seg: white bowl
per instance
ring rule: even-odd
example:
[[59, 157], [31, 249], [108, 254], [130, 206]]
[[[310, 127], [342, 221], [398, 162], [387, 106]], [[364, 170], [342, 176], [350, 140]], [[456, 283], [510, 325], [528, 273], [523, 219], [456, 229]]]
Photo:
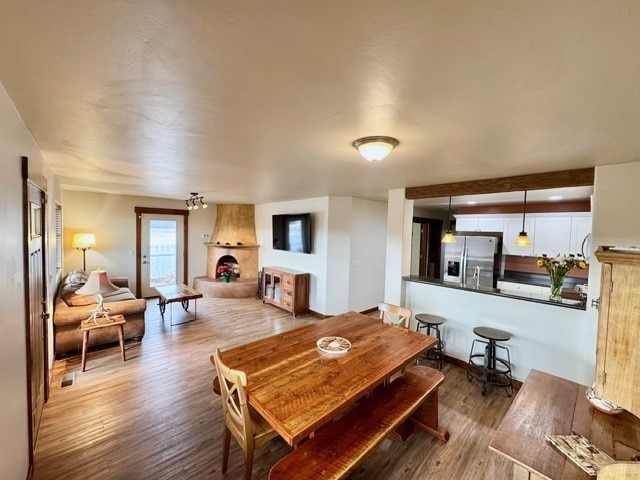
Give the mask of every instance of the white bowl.
[[594, 389], [594, 384], [586, 389], [585, 393], [586, 397], [593, 407], [602, 412], [611, 415], [616, 415], [622, 413], [624, 409], [605, 399], [599, 398], [595, 396]]

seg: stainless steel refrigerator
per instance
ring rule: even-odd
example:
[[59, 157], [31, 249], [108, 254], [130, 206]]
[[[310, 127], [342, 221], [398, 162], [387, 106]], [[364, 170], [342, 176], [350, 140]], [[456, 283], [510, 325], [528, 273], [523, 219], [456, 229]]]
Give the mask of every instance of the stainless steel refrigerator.
[[455, 236], [455, 243], [444, 243], [444, 271], [443, 280], [457, 283], [469, 287], [486, 287], [491, 288], [496, 286], [496, 281], [501, 272], [501, 258], [502, 238], [498, 236], [460, 234]]

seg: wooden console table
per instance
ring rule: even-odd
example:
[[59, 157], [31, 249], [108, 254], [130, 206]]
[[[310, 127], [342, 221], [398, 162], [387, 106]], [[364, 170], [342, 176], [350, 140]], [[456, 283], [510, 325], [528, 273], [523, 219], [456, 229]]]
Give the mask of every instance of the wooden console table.
[[490, 444], [489, 448], [513, 462], [513, 480], [537, 480], [541, 479], [564, 480], [584, 480], [596, 478], [589, 476], [558, 450], [545, 441], [545, 435], [578, 433], [583, 436], [617, 461], [629, 461], [632, 456], [640, 454], [640, 419], [626, 411], [614, 417], [597, 411], [585, 397], [586, 386], [538, 371], [532, 370], [503, 420]]

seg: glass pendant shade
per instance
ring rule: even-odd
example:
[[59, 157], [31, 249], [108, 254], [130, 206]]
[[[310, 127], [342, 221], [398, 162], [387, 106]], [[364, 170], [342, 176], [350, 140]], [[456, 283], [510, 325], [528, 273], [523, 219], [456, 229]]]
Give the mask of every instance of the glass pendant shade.
[[444, 243], [455, 243], [455, 238], [451, 230], [447, 230], [444, 235], [441, 242]]
[[525, 231], [522, 231], [518, 236], [515, 241], [514, 243], [516, 246], [523, 247], [530, 247], [531, 243], [527, 234]]
[[388, 156], [389, 154], [399, 143], [397, 139], [391, 137], [377, 136], [370, 137], [365, 137], [358, 139], [353, 142], [353, 145], [366, 160], [374, 162], [381, 160]]

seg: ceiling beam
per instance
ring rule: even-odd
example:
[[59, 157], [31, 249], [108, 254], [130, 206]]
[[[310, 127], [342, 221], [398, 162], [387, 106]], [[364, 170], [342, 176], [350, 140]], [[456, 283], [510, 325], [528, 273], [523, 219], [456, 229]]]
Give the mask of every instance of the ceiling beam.
[[505, 192], [571, 187], [593, 185], [595, 168], [580, 169], [516, 176], [442, 184], [406, 188], [405, 199], [414, 199], [483, 194]]

